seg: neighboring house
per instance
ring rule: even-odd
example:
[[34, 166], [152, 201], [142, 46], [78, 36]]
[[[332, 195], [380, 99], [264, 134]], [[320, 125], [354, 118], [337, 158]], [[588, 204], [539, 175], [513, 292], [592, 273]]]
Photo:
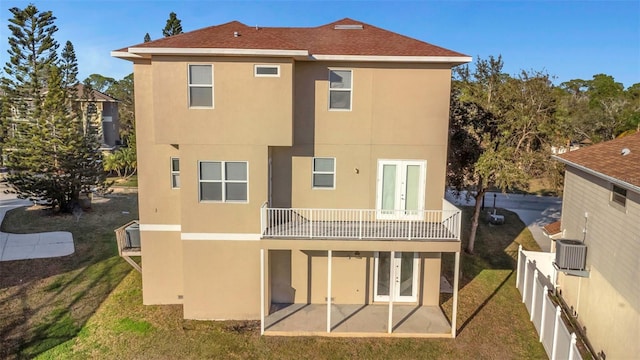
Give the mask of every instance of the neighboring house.
[[88, 115], [90, 115], [95, 127], [97, 135], [101, 143], [101, 150], [106, 151], [114, 151], [121, 143], [119, 132], [120, 128], [119, 120], [118, 105], [119, 101], [112, 97], [96, 90], [92, 89], [89, 93], [85, 94], [85, 89], [84, 85], [80, 84], [76, 86], [77, 96], [76, 100], [80, 105], [85, 123]]
[[[640, 353], [640, 242], [640, 132], [554, 157], [566, 166], [561, 228], [553, 231], [562, 234], [563, 239], [576, 240], [586, 247], [586, 260], [584, 271], [559, 270], [558, 287], [563, 299], [572, 310], [580, 326], [586, 328], [586, 334], [595, 352], [608, 359], [634, 358]], [[558, 252], [562, 244], [557, 244]]]
[[[471, 57], [350, 19], [345, 19], [322, 26], [309, 28], [267, 28], [248, 26], [235, 21], [113, 51], [113, 56], [134, 62], [140, 229], [144, 304], [183, 304], [184, 319], [259, 319], [266, 334], [358, 334], [406, 336], [454, 336], [460, 246], [460, 211], [444, 199], [447, 152], [451, 67], [471, 61]], [[440, 287], [443, 253], [451, 253], [446, 272], [455, 274], [452, 319], [447, 319], [440, 308]]]
[[[101, 145], [101, 150], [106, 151], [114, 151], [121, 143], [119, 132], [120, 126], [119, 121], [118, 104], [118, 100], [96, 90], [92, 90], [85, 94], [85, 86], [79, 83], [76, 87], [76, 97], [75, 101], [80, 107], [83, 119], [83, 123], [87, 125], [87, 119], [90, 115], [95, 131], [95, 133]], [[31, 121], [24, 118], [16, 108], [12, 108], [13, 116], [8, 133], [9, 137], [20, 136], [26, 132], [25, 128]]]

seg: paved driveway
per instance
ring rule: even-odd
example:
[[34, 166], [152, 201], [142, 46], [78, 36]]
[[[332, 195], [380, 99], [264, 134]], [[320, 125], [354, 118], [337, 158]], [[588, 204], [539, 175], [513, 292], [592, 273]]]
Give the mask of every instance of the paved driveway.
[[[559, 220], [561, 215], [562, 203], [562, 199], [557, 197], [515, 194], [493, 193], [490, 192], [485, 195], [485, 211], [490, 211], [493, 207], [495, 198], [495, 207], [502, 208], [515, 212], [530, 230], [534, 238], [544, 252], [550, 252], [551, 240], [542, 233], [542, 227], [548, 224]], [[454, 198], [451, 193], [447, 192], [446, 199], [456, 204], [470, 206], [476, 205], [472, 197], [467, 202], [463, 193], [459, 199]]]
[[[0, 261], [6, 261], [55, 257], [70, 255], [75, 251], [72, 235], [70, 232], [49, 232], [26, 234], [16, 234], [0, 232]], [[0, 224], [2, 221], [7, 211], [20, 207], [33, 205], [30, 201], [17, 199], [15, 195], [4, 193], [5, 187], [0, 184]]]

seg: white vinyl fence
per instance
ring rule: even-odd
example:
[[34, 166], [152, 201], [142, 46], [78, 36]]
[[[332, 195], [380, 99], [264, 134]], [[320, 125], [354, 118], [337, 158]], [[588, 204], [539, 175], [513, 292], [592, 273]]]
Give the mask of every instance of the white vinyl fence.
[[548, 295], [549, 290], [553, 289], [553, 281], [548, 278], [539, 270], [536, 261], [532, 259], [532, 252], [524, 251], [519, 245], [517, 264], [517, 276], [516, 285], [522, 295], [522, 299], [530, 315], [530, 319], [533, 323], [539, 335], [539, 339], [551, 360], [563, 359], [576, 360], [582, 359], [576, 345], [576, 334], [569, 331], [561, 318], [562, 311], [560, 306], [555, 306]]

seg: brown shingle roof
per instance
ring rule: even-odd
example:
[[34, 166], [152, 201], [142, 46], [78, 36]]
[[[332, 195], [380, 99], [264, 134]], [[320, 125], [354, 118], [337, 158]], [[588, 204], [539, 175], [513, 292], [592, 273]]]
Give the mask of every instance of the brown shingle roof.
[[557, 221], [552, 223], [551, 223], [543, 227], [543, 232], [548, 236], [552, 236], [557, 234], [561, 232], [561, 221]]
[[[409, 56], [425, 56], [466, 57], [466, 55], [411, 38], [358, 21], [346, 18], [332, 23], [316, 27], [301, 28], [281, 27], [251, 27], [236, 21], [197, 30], [133, 46], [129, 48], [200, 48], [243, 49], [306, 50], [312, 55]], [[362, 25], [362, 29], [336, 29], [335, 25]], [[127, 47], [117, 51], [128, 51]], [[236, 31], [240, 36], [233, 36]]]
[[[112, 97], [94, 89], [91, 90], [91, 95], [95, 101], [117, 102], [118, 100]], [[84, 94], [83, 94], [85, 87], [83, 84], [77, 84], [76, 87], [76, 94], [79, 100], [83, 100], [83, 98]]]
[[[640, 132], [634, 134], [604, 142], [556, 156], [561, 161], [571, 166], [573, 164], [581, 166], [601, 174], [608, 176], [640, 188]], [[627, 149], [630, 151], [627, 155], [623, 155], [623, 149]]]

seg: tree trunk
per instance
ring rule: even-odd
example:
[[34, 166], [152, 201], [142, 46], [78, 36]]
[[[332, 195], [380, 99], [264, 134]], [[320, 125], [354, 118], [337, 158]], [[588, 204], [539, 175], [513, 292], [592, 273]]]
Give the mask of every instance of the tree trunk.
[[476, 235], [479, 222], [479, 216], [482, 210], [482, 200], [486, 192], [486, 188], [482, 185], [484, 184], [481, 178], [478, 183], [478, 192], [475, 197], [475, 203], [474, 212], [472, 218], [472, 224], [470, 233], [468, 243], [466, 250], [469, 254], [474, 254], [474, 248]]

